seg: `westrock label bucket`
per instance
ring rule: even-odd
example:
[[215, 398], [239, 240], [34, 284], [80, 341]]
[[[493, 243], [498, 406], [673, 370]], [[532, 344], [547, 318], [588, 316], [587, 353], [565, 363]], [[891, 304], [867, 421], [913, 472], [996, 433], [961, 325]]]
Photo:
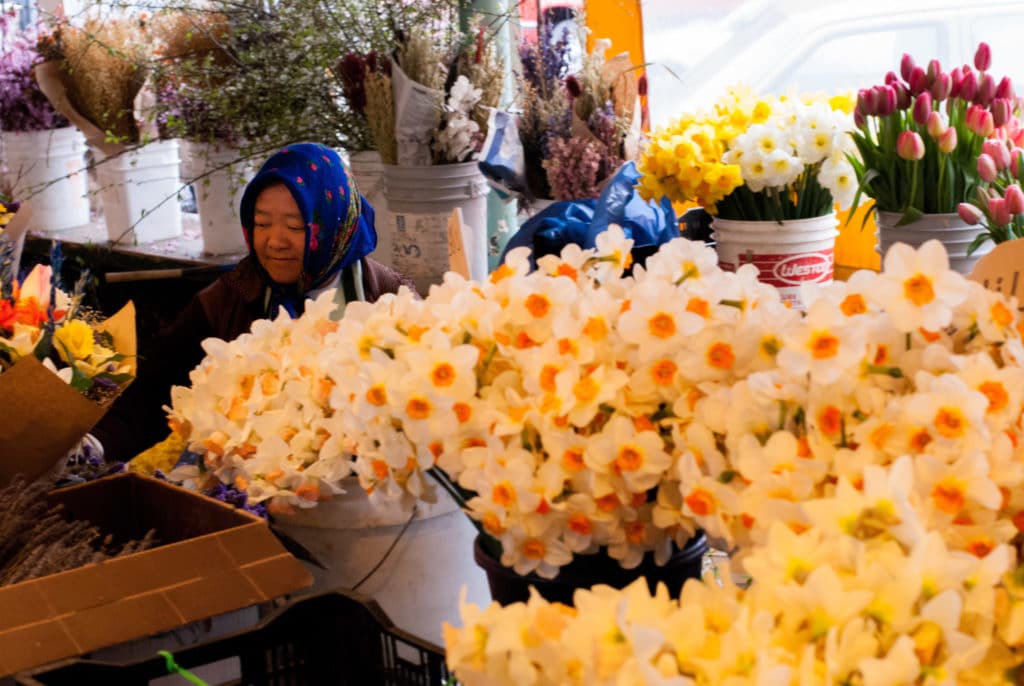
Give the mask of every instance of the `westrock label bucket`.
[[834, 270], [834, 254], [837, 220], [834, 214], [807, 219], [778, 222], [772, 221], [740, 221], [714, 218], [713, 226], [720, 266], [725, 270], [734, 271], [744, 264], [752, 264], [759, 269], [759, 281], [777, 287], [784, 302], [798, 309], [804, 309], [800, 290], [803, 284], [832, 282]]

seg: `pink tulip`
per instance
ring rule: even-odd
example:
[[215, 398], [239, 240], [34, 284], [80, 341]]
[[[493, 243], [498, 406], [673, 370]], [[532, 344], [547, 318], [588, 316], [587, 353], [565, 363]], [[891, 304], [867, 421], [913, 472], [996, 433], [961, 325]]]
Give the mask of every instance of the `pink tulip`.
[[980, 71], [986, 71], [991, 65], [991, 50], [988, 44], [984, 42], [981, 42], [976, 51], [974, 58], [974, 66]]
[[958, 69], [954, 68], [950, 73], [951, 84], [950, 85], [950, 91], [947, 97], [954, 98], [959, 97], [961, 84], [963, 79], [963, 73]]
[[984, 214], [979, 208], [972, 204], [966, 203], [960, 203], [958, 206], [958, 215], [966, 224], [979, 224], [984, 218]]
[[991, 218], [992, 222], [1000, 226], [1005, 226], [1011, 222], [1011, 217], [1005, 200], [1001, 198], [994, 198], [989, 201], [988, 208], [988, 213]]
[[994, 79], [990, 73], [984, 73], [980, 78], [977, 92], [974, 99], [976, 103], [986, 106], [990, 103], [995, 96], [996, 88], [997, 87]]
[[897, 103], [897, 97], [896, 90], [891, 86], [879, 86], [876, 94], [877, 112], [879, 116], [887, 116], [891, 114], [895, 111]]
[[1008, 76], [1004, 76], [996, 87], [995, 98], [1004, 98], [1009, 100], [1013, 100], [1015, 95], [1011, 78]]
[[972, 102], [976, 96], [978, 87], [977, 80], [973, 71], [968, 70], [963, 75], [959, 90], [959, 97], [965, 101]]
[[885, 76], [884, 81], [884, 85], [891, 85], [894, 83], [899, 81], [899, 76], [893, 71], [888, 71]]
[[908, 109], [912, 103], [912, 99], [908, 87], [900, 81], [892, 86], [896, 93], [896, 108], [902, 111]]
[[998, 171], [995, 162], [991, 156], [986, 153], [981, 153], [977, 160], [977, 171], [980, 178], [984, 181], [989, 183], [993, 181], [997, 178]]
[[1002, 98], [995, 98], [991, 104], [991, 110], [993, 117], [993, 122], [996, 127], [1000, 127], [1004, 125], [1010, 120], [1011, 114], [1011, 107], [1010, 100]]
[[901, 60], [900, 69], [901, 74], [904, 81], [909, 82], [911, 74], [916, 65], [912, 57], [908, 54], [904, 53]]
[[985, 138], [989, 137], [994, 132], [994, 120], [991, 112], [979, 105], [972, 105], [967, 109], [965, 120], [967, 128], [974, 133]]
[[918, 95], [913, 107], [913, 120], [920, 126], [925, 126], [929, 115], [932, 111], [932, 102], [930, 93], [926, 91]]
[[862, 129], [866, 126], [866, 120], [865, 116], [860, 109], [855, 109], [853, 117], [854, 117], [854, 123], [857, 128]]
[[943, 102], [950, 95], [952, 88], [952, 81], [950, 73], [940, 73], [933, 82], [930, 89], [930, 93], [936, 102]]
[[988, 139], [982, 143], [982, 152], [991, 157], [995, 164], [997, 169], [1001, 171], [1009, 167], [1010, 163], [1010, 155], [1008, 147], [1003, 141], [996, 139]]
[[871, 108], [871, 89], [859, 89], [857, 95], [855, 110], [855, 113], [860, 113], [864, 116], [872, 116], [874, 113]]
[[1010, 153], [1010, 169], [1013, 176], [1019, 178], [1022, 160], [1024, 160], [1024, 149], [1016, 146]]
[[932, 110], [927, 116], [926, 125], [928, 133], [932, 138], [937, 140], [946, 130], [947, 126], [940, 112]]
[[1024, 213], [1024, 192], [1018, 184], [1008, 186], [1005, 192], [1004, 197], [1008, 214], [1015, 215]]
[[916, 96], [928, 89], [929, 85], [926, 72], [920, 67], [914, 67], [909, 80], [909, 86], [911, 94]]
[[948, 127], [941, 135], [938, 139], [937, 144], [938, 149], [943, 153], [947, 154], [951, 153], [956, 149], [957, 143], [957, 131], [955, 127]]
[[940, 63], [938, 59], [933, 59], [929, 61], [926, 74], [927, 74], [928, 81], [930, 86], [932, 85], [942, 72]]
[[925, 153], [925, 148], [924, 143], [919, 134], [913, 131], [905, 130], [898, 135], [897, 144], [897, 154], [903, 159], [910, 161], [914, 161], [922, 159]]

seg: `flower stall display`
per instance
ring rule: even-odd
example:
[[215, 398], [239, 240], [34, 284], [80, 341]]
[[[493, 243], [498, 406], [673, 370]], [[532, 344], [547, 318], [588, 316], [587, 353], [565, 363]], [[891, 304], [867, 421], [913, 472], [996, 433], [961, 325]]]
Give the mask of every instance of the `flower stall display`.
[[[88, 433], [116, 397], [134, 378], [135, 362], [134, 311], [130, 304], [105, 321], [81, 305], [81, 283], [69, 294], [60, 289], [59, 278], [61, 259], [58, 249], [51, 253], [52, 266], [36, 265], [22, 281], [14, 280], [5, 268], [0, 285], [0, 399], [5, 409], [5, 421], [0, 424], [0, 450], [6, 459], [0, 462], [0, 485], [19, 473], [33, 478], [48, 470]], [[0, 266], [7, 260], [0, 257]]]
[[[682, 418], [676, 436], [678, 486], [670, 497], [659, 488], [657, 508], [662, 522], [700, 526], [722, 546], [736, 551], [735, 564], [754, 579], [747, 590], [736, 587], [727, 567], [718, 579], [686, 583], [678, 602], [639, 583], [622, 591], [601, 587], [576, 593], [574, 609], [537, 598], [503, 608], [463, 605], [463, 628], [446, 628], [447, 656], [461, 684], [618, 684], [1017, 683], [1024, 658], [1024, 609], [1019, 552], [1022, 510], [1021, 415], [1024, 410], [1024, 325], [1015, 300], [986, 290], [949, 269], [947, 254], [936, 240], [916, 249], [898, 244], [887, 253], [882, 274], [859, 272], [848, 282], [808, 289], [809, 311], [777, 329], [767, 317], [731, 340], [756, 351], [737, 355], [735, 362], [749, 371], [741, 377], [709, 378], [673, 405]], [[759, 312], [765, 303], [748, 303], [742, 312]]]
[[804, 283], [825, 283], [832, 280], [835, 227], [834, 207], [848, 208], [856, 190], [854, 170], [849, 161], [852, 101], [843, 95], [828, 98], [805, 96], [799, 98], [757, 97], [747, 88], [733, 88], [709, 111], [686, 115], [653, 135], [638, 166], [643, 175], [638, 188], [645, 199], [660, 199], [663, 195], [676, 202], [696, 202], [714, 216], [715, 237], [722, 266], [728, 270], [750, 262], [759, 268], [763, 281], [781, 289], [788, 303], [801, 307], [800, 286]]
[[983, 229], [975, 223], [966, 224], [956, 215], [959, 204], [973, 200], [980, 181], [978, 161], [984, 142], [1013, 121], [1019, 107], [1010, 77], [997, 80], [989, 70], [991, 59], [990, 46], [982, 42], [975, 53], [973, 69], [969, 64], [944, 72], [938, 60], [930, 60], [926, 68], [916, 64], [909, 54], [903, 55], [899, 74], [889, 71], [884, 84], [859, 91], [856, 113], [857, 127], [854, 137], [861, 160], [850, 157], [856, 169], [861, 192], [873, 199], [879, 226], [879, 251], [884, 253], [890, 244], [900, 240], [916, 246], [933, 237], [945, 242], [955, 269], [967, 274], [980, 255], [992, 248], [974, 240], [983, 234]]
[[180, 205], [174, 201], [181, 187], [178, 142], [172, 139], [161, 139], [158, 127], [147, 115], [153, 99], [151, 88], [145, 87], [149, 73], [148, 62], [154, 42], [145, 15], [124, 18], [88, 17], [81, 28], [66, 21], [59, 23], [38, 45], [44, 61], [34, 67], [35, 78], [55, 108], [82, 130], [93, 152], [108, 240], [115, 243], [133, 244], [170, 238], [180, 235], [182, 230]]
[[5, 185], [31, 209], [35, 225], [42, 229], [57, 231], [89, 223], [89, 205], [84, 168], [85, 140], [81, 133], [52, 107], [33, 76], [33, 67], [42, 59], [36, 47], [39, 31], [36, 27], [20, 32], [14, 12], [0, 13], [0, 129], [2, 133]]

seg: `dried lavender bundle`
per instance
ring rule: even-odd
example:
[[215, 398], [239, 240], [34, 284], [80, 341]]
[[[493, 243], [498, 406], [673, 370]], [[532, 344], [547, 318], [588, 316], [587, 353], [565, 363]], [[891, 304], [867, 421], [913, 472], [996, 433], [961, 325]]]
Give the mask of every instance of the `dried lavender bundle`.
[[146, 550], [156, 545], [155, 531], [151, 530], [140, 540], [129, 541], [118, 547], [110, 535], [104, 536], [97, 527], [85, 521], [68, 521], [62, 517], [60, 506], [50, 507], [45, 498], [53, 483], [44, 479], [29, 485], [23, 477], [16, 477], [9, 486], [0, 491], [0, 587], [76, 568], [84, 565]]

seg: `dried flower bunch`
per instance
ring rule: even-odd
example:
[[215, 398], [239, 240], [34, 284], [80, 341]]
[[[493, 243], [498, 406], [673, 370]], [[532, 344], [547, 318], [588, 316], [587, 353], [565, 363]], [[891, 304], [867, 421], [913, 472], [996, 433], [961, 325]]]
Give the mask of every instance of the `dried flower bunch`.
[[120, 544], [86, 521], [69, 521], [63, 517], [60, 506], [51, 506], [44, 497], [53, 484], [43, 480], [30, 484], [22, 477], [17, 477], [5, 488], [0, 490], [0, 587], [73, 569], [84, 565], [140, 552], [154, 547], [157, 543], [154, 529], [147, 532], [143, 539], [130, 541]]
[[141, 136], [135, 113], [135, 100], [146, 81], [148, 32], [144, 19], [90, 17], [81, 28], [64, 21], [58, 24], [51, 35], [42, 36], [38, 44], [40, 54], [46, 59], [60, 60], [62, 66], [61, 77], [70, 102], [78, 112], [104, 132], [111, 141], [125, 143], [139, 143]]
[[375, 50], [365, 54], [349, 53], [335, 63], [335, 71], [341, 81], [343, 93], [350, 109], [365, 120], [368, 134], [366, 140], [355, 140], [350, 143], [350, 150], [376, 149], [385, 163], [394, 165], [397, 161], [397, 146], [394, 133], [394, 109], [389, 60], [380, 56]]
[[[606, 40], [596, 40], [591, 52], [583, 56], [582, 67], [578, 73], [570, 73], [571, 36], [565, 34], [553, 44], [547, 32], [543, 31], [538, 45], [521, 48], [522, 75], [520, 80], [523, 97], [520, 130], [527, 166], [527, 183], [534, 197], [568, 200], [599, 197], [603, 184], [636, 152], [627, 149], [626, 140], [638, 113], [634, 112], [639, 86], [632, 73], [632, 68], [624, 57], [606, 60], [606, 52], [611, 44]], [[585, 43], [585, 29], [580, 24], [578, 42]]]
[[38, 28], [31, 28], [24, 32], [18, 31], [16, 15], [12, 12], [0, 14], [0, 128], [4, 131], [28, 131], [47, 130], [69, 126], [67, 119], [55, 111], [33, 77], [32, 68], [41, 59], [37, 48]]

